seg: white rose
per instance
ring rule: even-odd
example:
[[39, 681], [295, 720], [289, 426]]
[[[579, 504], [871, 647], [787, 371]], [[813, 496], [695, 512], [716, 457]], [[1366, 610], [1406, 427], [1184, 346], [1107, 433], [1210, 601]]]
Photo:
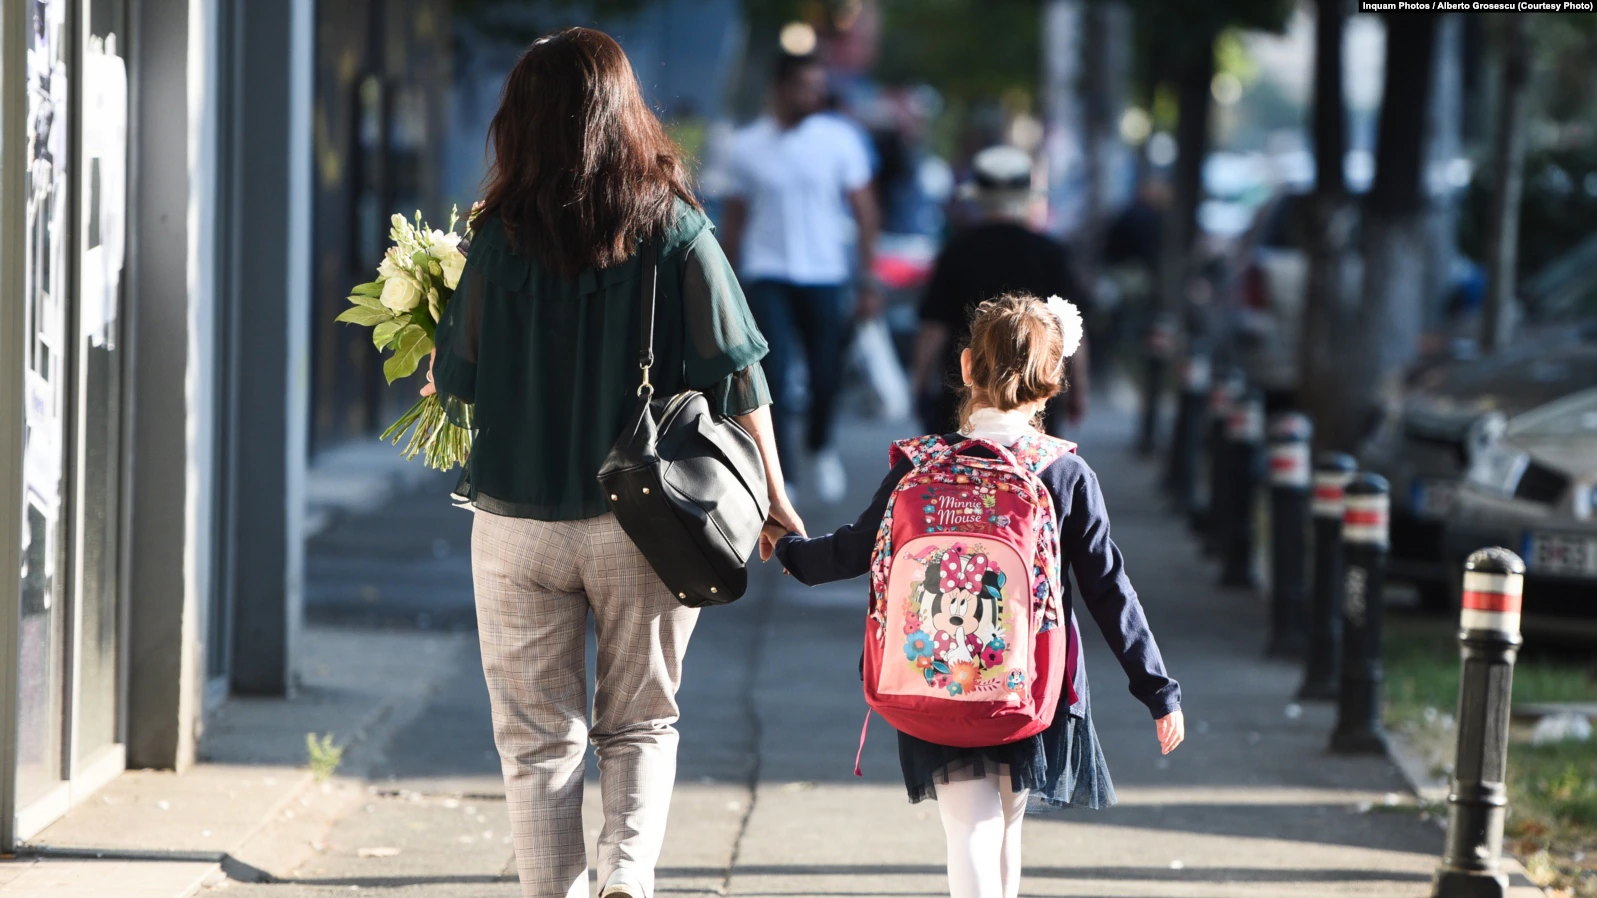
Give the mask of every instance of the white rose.
[[457, 249], [453, 249], [442, 260], [443, 275], [446, 286], [452, 290], [456, 289], [461, 278], [466, 261], [466, 256]]
[[402, 255], [397, 248], [390, 248], [385, 254], [383, 259], [378, 268], [379, 277], [385, 279], [404, 277], [408, 261]]
[[417, 284], [408, 276], [390, 277], [384, 284], [380, 299], [383, 306], [394, 313], [405, 313], [417, 307], [423, 298], [423, 293]]

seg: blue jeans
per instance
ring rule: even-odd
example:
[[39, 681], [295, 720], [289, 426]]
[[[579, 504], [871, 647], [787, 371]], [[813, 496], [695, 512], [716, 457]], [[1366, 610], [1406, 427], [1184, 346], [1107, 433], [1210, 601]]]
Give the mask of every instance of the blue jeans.
[[764, 279], [751, 282], [745, 290], [757, 324], [769, 345], [769, 353], [762, 363], [774, 403], [776, 435], [785, 477], [793, 480], [796, 467], [793, 441], [788, 435], [789, 425], [780, 413], [781, 403], [787, 398], [790, 369], [802, 351], [810, 380], [805, 447], [812, 452], [829, 446], [849, 327], [849, 313], [844, 285], [811, 285]]

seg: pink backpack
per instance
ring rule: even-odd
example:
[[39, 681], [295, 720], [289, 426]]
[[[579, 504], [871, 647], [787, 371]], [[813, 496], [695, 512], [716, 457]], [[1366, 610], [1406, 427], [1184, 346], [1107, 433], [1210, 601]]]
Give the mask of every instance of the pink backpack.
[[[1037, 473], [1076, 447], [1070, 442], [1038, 434], [1005, 448], [984, 440], [968, 440], [952, 445], [935, 435], [894, 443], [891, 462], [906, 458], [915, 466], [895, 488], [879, 528], [871, 572], [871, 606], [866, 628], [863, 678], [867, 705], [901, 732], [944, 746], [979, 747], [1013, 742], [1047, 730], [1061, 699], [1075, 701], [1066, 673], [1070, 650], [1067, 622], [1061, 619], [1061, 573], [1053, 501]], [[976, 446], [986, 449], [992, 457], [969, 454]]]

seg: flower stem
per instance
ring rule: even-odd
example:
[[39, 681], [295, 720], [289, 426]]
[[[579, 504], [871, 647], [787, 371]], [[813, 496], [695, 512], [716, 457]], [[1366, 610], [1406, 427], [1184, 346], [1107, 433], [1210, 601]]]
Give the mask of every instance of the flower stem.
[[471, 432], [451, 421], [448, 412], [436, 394], [421, 399], [383, 432], [382, 437], [396, 446], [405, 439], [402, 457], [409, 461], [421, 454], [426, 465], [437, 470], [446, 471], [465, 464], [471, 449]]

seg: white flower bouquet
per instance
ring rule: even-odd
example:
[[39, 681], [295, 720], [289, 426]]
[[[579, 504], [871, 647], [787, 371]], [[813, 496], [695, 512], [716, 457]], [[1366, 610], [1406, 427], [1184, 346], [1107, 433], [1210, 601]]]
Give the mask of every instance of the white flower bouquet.
[[[372, 328], [372, 340], [379, 350], [391, 350], [382, 368], [389, 383], [412, 375], [433, 350], [436, 328], [460, 280], [465, 263], [464, 242], [470, 237], [469, 221], [464, 235], [454, 232], [459, 220], [458, 209], [452, 210], [448, 230], [431, 229], [417, 212], [414, 224], [398, 214], [392, 215], [390, 236], [394, 244], [385, 252], [376, 280], [354, 287], [348, 299], [354, 304], [335, 320]], [[465, 463], [471, 447], [471, 407], [436, 393], [423, 397], [381, 435], [396, 445], [411, 432], [402, 456], [411, 460], [421, 453], [428, 466], [443, 471]]]

